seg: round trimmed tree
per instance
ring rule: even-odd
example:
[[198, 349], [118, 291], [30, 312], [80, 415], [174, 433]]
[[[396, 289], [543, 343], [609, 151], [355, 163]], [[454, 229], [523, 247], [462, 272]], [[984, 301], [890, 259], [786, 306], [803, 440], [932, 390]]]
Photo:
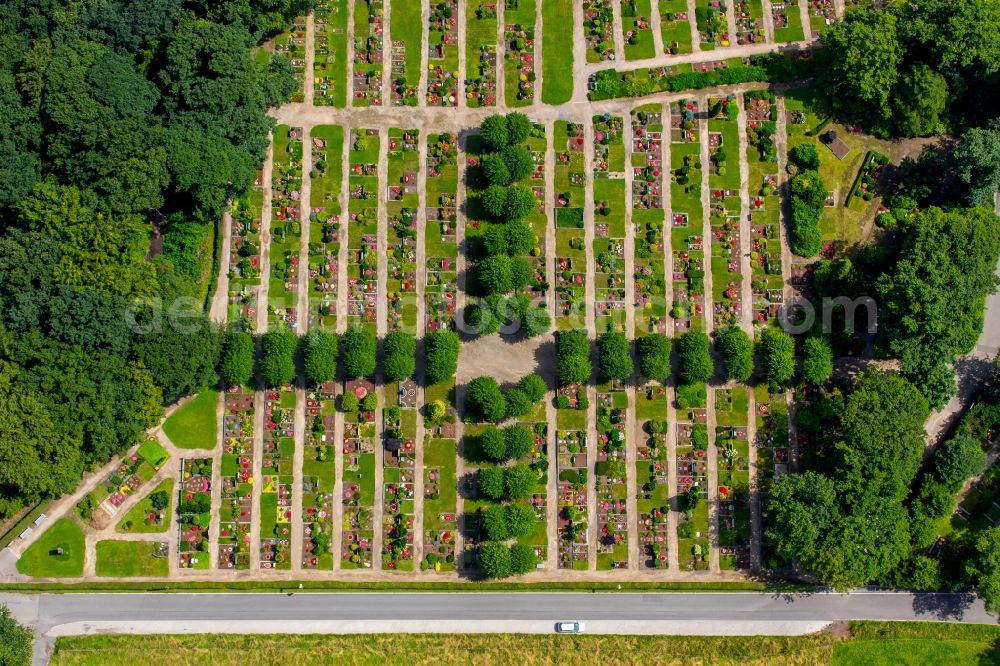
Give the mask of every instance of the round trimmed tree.
[[677, 339], [677, 349], [679, 356], [678, 375], [681, 383], [688, 384], [709, 381], [714, 371], [714, 366], [710, 351], [710, 342], [708, 337], [705, 333], [698, 331], [687, 331]]
[[480, 515], [481, 521], [481, 525], [487, 539], [491, 541], [503, 541], [511, 537], [510, 524], [508, 520], [508, 516], [507, 507], [503, 505], [494, 505], [484, 509]]
[[822, 385], [833, 373], [833, 351], [827, 338], [823, 336], [811, 336], [806, 339], [803, 345], [803, 363], [802, 372], [805, 380], [815, 385]]
[[220, 367], [220, 373], [224, 382], [229, 386], [244, 386], [249, 384], [253, 374], [255, 348], [253, 337], [248, 333], [240, 331], [230, 331], [224, 336], [223, 351]]
[[504, 428], [503, 433], [505, 444], [505, 450], [506, 458], [517, 460], [523, 458], [533, 451], [534, 445], [534, 433], [528, 426], [517, 424]]
[[526, 498], [531, 495], [538, 480], [537, 476], [533, 469], [527, 464], [519, 464], [511, 467], [504, 468], [504, 480], [505, 498], [512, 501]]
[[295, 356], [298, 340], [294, 332], [286, 328], [282, 328], [265, 333], [261, 340], [261, 354], [260, 368], [261, 374], [267, 386], [274, 388], [286, 386], [294, 382], [296, 373], [295, 362]]
[[514, 181], [520, 181], [529, 177], [534, 169], [534, 161], [529, 151], [523, 145], [512, 145], [505, 148], [502, 153], [502, 159], [507, 171], [509, 178], [508, 183]]
[[790, 335], [777, 328], [769, 327], [762, 332], [761, 339], [761, 346], [765, 377], [769, 384], [781, 386], [791, 380], [795, 372], [794, 341]]
[[670, 339], [663, 334], [653, 333], [637, 339], [637, 349], [640, 359], [640, 371], [647, 379], [664, 382], [669, 378], [671, 371], [670, 358], [672, 345]]
[[547, 389], [545, 382], [540, 376], [534, 374], [530, 374], [521, 378], [517, 384], [517, 388], [524, 392], [533, 403], [537, 402], [543, 399], [546, 393]]
[[515, 388], [506, 392], [505, 397], [507, 408], [507, 416], [510, 418], [523, 418], [530, 414], [533, 408], [533, 402], [520, 390]]
[[505, 120], [508, 145], [514, 145], [524, 143], [530, 137], [532, 129], [532, 122], [524, 113], [518, 112], [511, 112], [506, 115]]
[[504, 200], [501, 216], [508, 221], [518, 221], [522, 220], [532, 213], [537, 204], [533, 193], [530, 188], [523, 186], [514, 186], [505, 189]]
[[722, 329], [717, 335], [716, 346], [723, 358], [723, 367], [728, 379], [743, 382], [749, 380], [753, 372], [753, 341], [746, 332], [736, 326], [729, 326]]
[[473, 416], [483, 421], [498, 422], [506, 416], [507, 408], [505, 398], [496, 380], [491, 377], [478, 377], [469, 382], [466, 393], [466, 406]]
[[478, 555], [479, 563], [487, 577], [497, 579], [509, 577], [512, 573], [511, 552], [509, 548], [504, 544], [499, 542], [487, 541], [480, 546]]
[[479, 437], [479, 444], [482, 454], [489, 459], [498, 462], [502, 462], [508, 458], [508, 449], [505, 434], [500, 430], [496, 428], [489, 428]]
[[617, 380], [624, 380], [630, 377], [634, 371], [629, 342], [623, 333], [615, 331], [607, 331], [598, 338], [597, 344], [599, 355], [599, 369], [602, 381]]
[[400, 381], [412, 377], [415, 371], [416, 349], [416, 339], [411, 335], [402, 331], [394, 331], [386, 335], [383, 341], [383, 348], [385, 355], [383, 361], [383, 371], [386, 378], [391, 381]]
[[424, 338], [424, 349], [426, 358], [425, 377], [428, 384], [436, 384], [447, 380], [453, 377], [457, 370], [457, 363], [460, 351], [460, 341], [457, 333], [449, 329], [440, 329], [426, 334]]
[[353, 378], [369, 377], [374, 374], [376, 366], [377, 348], [377, 340], [375, 334], [362, 326], [355, 326], [350, 328], [343, 334], [341, 342], [341, 356], [344, 370], [347, 376]]
[[334, 379], [336, 375], [338, 351], [338, 341], [336, 335], [323, 329], [312, 329], [302, 338], [303, 366], [303, 371], [306, 378], [314, 384], [319, 385]]
[[511, 565], [513, 573], [518, 574], [524, 574], [536, 569], [538, 563], [538, 559], [533, 548], [525, 544], [517, 543], [510, 547], [511, 555]]
[[478, 285], [484, 294], [505, 294], [511, 291], [513, 287], [513, 271], [511, 258], [503, 253], [487, 257], [478, 263], [475, 268]]
[[480, 467], [477, 476], [477, 487], [478, 495], [485, 498], [493, 500], [499, 500], [503, 498], [505, 493], [505, 486], [504, 469], [500, 467], [491, 465]]

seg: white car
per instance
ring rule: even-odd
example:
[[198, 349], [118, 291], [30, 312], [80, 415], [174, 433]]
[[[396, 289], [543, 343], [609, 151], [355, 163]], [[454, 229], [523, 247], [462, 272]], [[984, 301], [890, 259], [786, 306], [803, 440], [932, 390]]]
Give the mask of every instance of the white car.
[[564, 633], [571, 634], [582, 633], [584, 630], [584, 624], [581, 622], [560, 622], [555, 625], [556, 633]]

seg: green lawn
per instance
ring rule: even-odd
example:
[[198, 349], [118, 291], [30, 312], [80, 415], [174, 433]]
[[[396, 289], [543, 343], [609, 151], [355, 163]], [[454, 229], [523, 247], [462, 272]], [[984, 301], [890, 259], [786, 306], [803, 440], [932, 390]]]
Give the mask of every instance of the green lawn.
[[164, 433], [178, 448], [189, 449], [214, 449], [217, 443], [217, 400], [218, 392], [214, 390], [207, 390], [200, 393], [187, 403], [176, 411], [166, 421], [163, 426]]
[[[393, 104], [403, 104], [415, 106], [417, 102], [415, 92], [419, 83], [420, 73], [421, 52], [424, 48], [423, 38], [424, 26], [421, 20], [421, 3], [410, 0], [393, 0], [391, 6], [390, 27], [392, 40], [402, 42], [405, 46], [404, 78], [407, 88], [414, 90], [414, 95], [405, 95], [402, 101]], [[397, 75], [393, 75], [394, 81]]]
[[148, 576], [165, 577], [168, 573], [168, 558], [154, 556], [154, 542], [138, 541], [125, 541], [106, 540], [96, 543], [96, 575], [103, 577], [125, 577]]
[[[82, 529], [72, 520], [64, 518], [58, 521], [24, 552], [17, 563], [17, 568], [20, 573], [34, 577], [77, 577], [82, 575], [83, 571], [85, 551], [85, 541]], [[63, 550], [61, 555], [55, 554], [57, 549]]]
[[160, 491], [165, 491], [170, 499], [170, 503], [165, 510], [164, 520], [154, 523], [146, 524], [148, 518], [154, 510], [149, 500], [148, 495], [132, 508], [116, 526], [116, 531], [120, 533], [157, 533], [166, 531], [171, 523], [174, 481], [170, 478], [166, 478], [149, 493], [150, 494]]
[[568, 28], [568, 18], [572, 18], [572, 0], [543, 0], [542, 59], [542, 102], [546, 104], [563, 104], [569, 101], [573, 94], [573, 51], [572, 47], [573, 31]]

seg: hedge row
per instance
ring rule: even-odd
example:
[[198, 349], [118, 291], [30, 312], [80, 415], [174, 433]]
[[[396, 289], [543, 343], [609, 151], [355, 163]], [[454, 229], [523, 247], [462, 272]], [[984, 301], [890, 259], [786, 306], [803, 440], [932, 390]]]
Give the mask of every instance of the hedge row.
[[751, 57], [749, 64], [728, 67], [707, 72], [687, 72], [659, 76], [654, 70], [640, 69], [625, 72], [609, 69], [598, 72], [593, 78], [593, 88], [588, 95], [590, 100], [595, 101], [626, 97], [639, 97], [659, 92], [677, 92], [702, 89], [725, 85], [757, 82], [768, 83], [809, 77], [813, 71], [813, 61], [794, 54], [769, 54]]

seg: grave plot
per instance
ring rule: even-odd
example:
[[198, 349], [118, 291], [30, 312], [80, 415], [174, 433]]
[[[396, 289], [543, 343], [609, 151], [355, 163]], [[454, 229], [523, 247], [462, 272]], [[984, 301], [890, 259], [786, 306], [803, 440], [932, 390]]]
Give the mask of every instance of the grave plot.
[[424, 449], [423, 555], [424, 559], [420, 564], [420, 569], [438, 572], [456, 570], [455, 552], [457, 525], [456, 442], [454, 438], [425, 440]]
[[318, 0], [314, 11], [314, 33], [315, 47], [313, 81], [312, 83], [314, 92], [313, 103], [318, 106], [331, 106], [342, 108], [346, 105], [348, 91], [347, 52], [347, 42], [348, 0]]
[[384, 9], [383, 0], [363, 0], [354, 4], [354, 59], [352, 75], [352, 85], [353, 107], [380, 106], [383, 102], [383, 23]]
[[659, 6], [662, 40], [665, 53], [674, 55], [692, 52], [692, 37], [686, 0], [659, 0]]
[[264, 569], [291, 569], [291, 561], [291, 525], [292, 492], [293, 482], [293, 457], [295, 446], [293, 421], [296, 396], [292, 390], [269, 390], [265, 393], [263, 447], [260, 487], [260, 567]]
[[728, 389], [718, 389], [716, 395], [716, 412], [717, 418], [716, 439], [718, 467], [718, 516], [720, 563], [722, 569], [746, 568], [750, 565], [751, 514], [749, 496], [749, 444], [747, 436], [748, 390], [743, 385]]
[[753, 304], [753, 319], [755, 326], [766, 326], [777, 314], [783, 301], [781, 265], [780, 213], [781, 201], [777, 186], [777, 152], [774, 142], [776, 108], [774, 94], [769, 91], [750, 91], [744, 95], [747, 120], [747, 159], [749, 167], [749, 207], [751, 218], [750, 250], [751, 256]]
[[699, 135], [697, 122], [698, 106], [695, 100], [681, 100], [671, 104], [671, 195], [672, 209], [670, 213], [672, 264], [672, 285], [673, 303], [671, 312], [675, 331], [678, 335], [688, 330], [701, 330], [704, 326], [704, 278], [705, 264], [701, 191], [702, 182]]
[[680, 570], [707, 570], [709, 565], [709, 522], [707, 466], [708, 433], [705, 388], [703, 384], [696, 387], [679, 387], [676, 429], [676, 468], [677, 482], [676, 509], [679, 513], [677, 527], [679, 562]]
[[794, 42], [801, 41], [805, 38], [801, 21], [801, 17], [798, 5], [798, 0], [789, 0], [785, 2], [771, 2], [771, 8], [772, 18], [774, 26], [774, 38], [776, 43]]
[[452, 133], [428, 136], [425, 227], [425, 254], [426, 258], [424, 292], [425, 308], [425, 332], [453, 327], [456, 308], [458, 244], [456, 234], [457, 136]]
[[730, 41], [725, 4], [722, 0], [697, 0], [696, 13], [697, 26], [700, 37], [700, 45], [702, 50], [711, 50], [718, 47], [729, 47]]
[[342, 180], [342, 151], [344, 136], [343, 128], [338, 126], [315, 126], [311, 133], [312, 160], [309, 244], [309, 328], [320, 327], [332, 330], [336, 327], [337, 292], [339, 281], [339, 254], [341, 243], [340, 236], [343, 217], [339, 199]]
[[180, 477], [178, 500], [178, 566], [182, 569], [206, 570], [210, 567], [209, 542], [209, 531], [212, 513], [211, 487], [212, 471], [212, 459], [181, 459], [180, 464]]
[[514, 183], [531, 189], [536, 202], [534, 210], [523, 221], [530, 225], [536, 236], [537, 242], [526, 258], [533, 267], [533, 275], [530, 285], [519, 292], [519, 296], [530, 298], [531, 307], [544, 310], [548, 286], [545, 239], [549, 220], [545, 207], [545, 177], [544, 168], [547, 145], [544, 125], [533, 123], [531, 133], [525, 145], [532, 157], [533, 167], [529, 177]]
[[560, 427], [557, 433], [557, 495], [559, 504], [558, 521], [559, 547], [558, 564], [560, 569], [584, 570], [588, 568], [589, 547], [588, 538], [588, 467], [587, 456], [588, 438], [585, 430], [564, 430]]
[[626, 510], [627, 486], [625, 413], [629, 409], [628, 398], [623, 386], [601, 385], [597, 397], [597, 460], [595, 468], [598, 525], [597, 542], [597, 570], [623, 569], [628, 567], [628, 542], [627, 529], [629, 517]]
[[375, 485], [375, 453], [376, 437], [375, 410], [377, 406], [374, 383], [367, 379], [353, 379], [346, 383], [343, 394], [353, 396], [349, 407], [342, 396], [341, 404], [345, 420], [345, 430], [343, 446], [344, 465], [343, 474], [343, 535], [341, 547], [341, 567], [345, 569], [370, 568], [372, 564], [372, 545], [374, 533], [373, 516]]
[[497, 92], [497, 20], [496, 0], [467, 5], [469, 13], [466, 19], [466, 71], [464, 80], [466, 101], [467, 106], [471, 108], [495, 105]]
[[832, 24], [836, 19], [836, 14], [833, 0], [807, 0], [809, 11], [809, 19], [811, 30], [813, 35], [818, 35], [822, 28]]
[[656, 55], [650, 20], [651, 8], [651, 0], [621, 0], [621, 9], [624, 45], [624, 53], [626, 60], [634, 60], [651, 58]]
[[670, 509], [669, 464], [666, 442], [666, 435], [669, 425], [666, 419], [667, 407], [666, 387], [659, 384], [651, 384], [637, 390], [636, 416], [640, 427], [640, 439], [637, 443], [636, 478], [639, 546], [641, 555], [640, 566], [645, 569], [666, 569], [668, 565], [668, 553], [669, 533], [668, 517]]
[[254, 411], [254, 392], [236, 387], [227, 391], [224, 398], [225, 409], [223, 417], [223, 451], [221, 459], [221, 495], [219, 549], [217, 564], [219, 569], [248, 569], [250, 565], [250, 534], [253, 517], [252, 510], [254, 455], [253, 445]]
[[292, 103], [301, 103], [304, 99], [304, 84], [306, 76], [305, 68], [306, 44], [306, 16], [299, 16], [294, 18], [292, 28], [275, 38], [274, 48], [276, 53], [284, 55], [290, 62], [293, 75], [297, 85], [291, 99]]
[[505, 0], [504, 23], [505, 57], [504, 68], [505, 100], [507, 105], [513, 107], [530, 105], [534, 99], [536, 75], [534, 57], [536, 0]]
[[428, 32], [428, 64], [426, 97], [428, 106], [438, 106], [453, 107], [457, 106], [458, 90], [458, 83], [461, 75], [458, 71], [458, 42], [460, 38], [458, 30], [458, 15], [459, 9], [457, 0], [447, 0], [443, 2], [431, 2]]
[[586, 181], [584, 152], [586, 150], [583, 124], [556, 121], [555, 126], [554, 146], [556, 153], [554, 181], [556, 190], [555, 196], [556, 248], [556, 325], [558, 330], [569, 330], [583, 327], [585, 318], [587, 261], [584, 222], [585, 188]]
[[337, 444], [334, 440], [335, 412], [338, 385], [334, 382], [328, 382], [309, 391], [306, 404], [306, 430], [304, 443], [302, 472], [303, 482], [302, 514], [303, 526], [302, 569], [332, 570], [333, 566], [333, 509], [336, 498], [334, 493], [336, 477], [335, 457]]
[[383, 569], [413, 571], [414, 518], [416, 415], [416, 384], [410, 380], [400, 383], [398, 395], [390, 390], [386, 391], [386, 407], [383, 413], [384, 448], [383, 453], [383, 521], [382, 525], [383, 547], [381, 557]]
[[[756, 425], [757, 481], [760, 492], [760, 500], [763, 504], [770, 489], [781, 476], [789, 472], [791, 463], [789, 446], [790, 440], [788, 405], [784, 393], [771, 394], [766, 384], [761, 383], [754, 388], [756, 407], [754, 416]], [[762, 562], [767, 568], [777, 568], [785, 563], [779, 561], [767, 539], [764, 531], [761, 544]]]
[[116, 532], [126, 534], [137, 534], [160, 533], [167, 531], [168, 527], [172, 525], [174, 478], [165, 478], [139, 502], [130, 509], [115, 528]]
[[389, 132], [387, 194], [387, 213], [389, 225], [387, 256], [387, 274], [386, 287], [388, 306], [388, 331], [403, 330], [414, 333], [416, 329], [417, 308], [416, 249], [418, 200], [417, 181], [419, 168], [418, 147], [418, 131], [391, 128]]
[[735, 12], [737, 35], [737, 43], [741, 45], [746, 44], [765, 43], [766, 37], [763, 21], [763, 6], [761, 0], [738, 0], [735, 5]]
[[548, 478], [547, 445], [547, 423], [545, 422], [544, 405], [539, 403], [535, 418], [542, 419], [533, 423], [521, 423], [532, 429], [534, 437], [534, 449], [522, 462], [528, 462], [536, 472], [537, 480], [531, 496], [520, 501], [531, 507], [535, 517], [534, 530], [525, 537], [518, 538], [518, 543], [528, 545], [535, 554], [537, 568], [543, 568], [548, 554], [547, 507], [548, 498], [547, 491]]
[[155, 476], [161, 465], [170, 458], [164, 448], [153, 438], [143, 443], [136, 453], [122, 458], [116, 467], [103, 482], [82, 498], [75, 508], [75, 512], [82, 522], [97, 530], [104, 529], [118, 512], [119, 508], [128, 498], [141, 490]]
[[303, 134], [302, 129], [280, 125], [274, 131], [274, 152], [272, 182], [272, 200], [270, 254], [270, 270], [268, 294], [268, 326], [283, 324], [294, 330], [298, 319], [299, 262], [301, 234], [301, 219], [300, 215], [302, 178]]
[[377, 165], [380, 139], [378, 130], [351, 129], [351, 138], [349, 185], [349, 207], [348, 276], [347, 313], [349, 325], [363, 325], [374, 332], [376, 328], [376, 310], [378, 294], [378, 199], [379, 178]]
[[588, 0], [583, 3], [584, 32], [587, 46], [587, 62], [592, 63], [614, 60], [615, 56], [613, 12], [610, 0]]
[[256, 330], [261, 269], [260, 244], [261, 213], [263, 200], [262, 179], [261, 172], [258, 171], [256, 184], [248, 195], [233, 202], [229, 270], [228, 321], [240, 330], [251, 331]]
[[741, 288], [743, 277], [740, 263], [745, 244], [740, 235], [741, 194], [740, 189], [738, 125], [736, 121], [737, 105], [735, 98], [721, 99], [710, 98], [708, 111], [710, 119], [708, 124], [710, 153], [709, 178], [712, 235], [711, 242], [711, 266], [713, 282], [713, 318], [716, 328], [738, 324], [744, 307]]
[[668, 330], [666, 307], [666, 281], [664, 271], [664, 214], [662, 184], [664, 129], [661, 105], [647, 105], [632, 111], [632, 148], [631, 167], [633, 171], [632, 216], [635, 232], [633, 305], [635, 316], [635, 333], [641, 335], [656, 332], [666, 334]]
[[625, 292], [625, 226], [624, 139], [622, 133], [622, 117], [606, 115], [593, 117], [594, 129], [594, 232], [593, 253], [595, 260], [595, 320], [598, 334], [610, 330], [622, 330], [625, 322], [625, 306], [628, 296]]
[[393, 106], [417, 106], [421, 56], [424, 47], [421, 8], [422, 3], [411, 0], [391, 0], [390, 28], [391, 34], [391, 65], [390, 74], [392, 81], [391, 97]]

